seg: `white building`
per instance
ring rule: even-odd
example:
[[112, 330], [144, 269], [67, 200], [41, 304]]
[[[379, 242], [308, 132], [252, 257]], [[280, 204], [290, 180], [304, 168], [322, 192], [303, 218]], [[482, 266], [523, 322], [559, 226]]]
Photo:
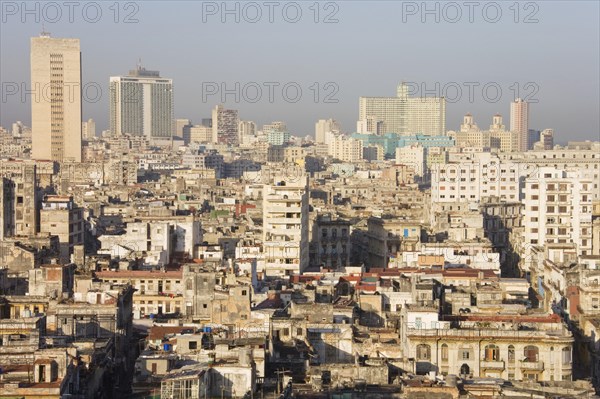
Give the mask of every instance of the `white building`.
[[243, 145], [252, 144], [256, 139], [256, 123], [252, 121], [240, 121], [239, 126], [240, 144], [245, 144]]
[[276, 177], [273, 184], [263, 185], [263, 248], [265, 255], [265, 274], [270, 275], [286, 275], [302, 273], [308, 266], [309, 260], [309, 216], [308, 201], [309, 193], [307, 176], [303, 175], [296, 178], [285, 177], [287, 178]]
[[91, 140], [96, 137], [96, 125], [94, 120], [90, 118], [87, 122], [82, 122], [82, 138], [85, 140]]
[[384, 134], [384, 125], [383, 121], [373, 116], [367, 116], [365, 119], [357, 121], [357, 133], [362, 134], [371, 134], [380, 135]]
[[[359, 121], [366, 124], [365, 128], [367, 132], [374, 133], [379, 130], [384, 133], [439, 135], [444, 135], [446, 130], [445, 113], [445, 99], [441, 97], [408, 97], [408, 85], [403, 82], [397, 87], [397, 97], [359, 97]], [[374, 121], [381, 121], [383, 126], [373, 125]], [[371, 127], [369, 127], [368, 117], [372, 119]]]
[[502, 120], [502, 116], [499, 114], [494, 115], [492, 119], [492, 123], [489, 130], [480, 130], [474, 120], [472, 115], [468, 112], [464, 117], [459, 131], [451, 131], [447, 134], [454, 139], [456, 147], [467, 147], [485, 149], [489, 148], [499, 150], [505, 152], [519, 151], [519, 143], [520, 135], [516, 132], [506, 130]]
[[441, 164], [431, 164], [431, 180], [432, 184], [431, 195], [432, 202], [454, 202], [458, 201], [479, 202], [484, 197], [496, 196], [503, 200], [513, 202], [519, 200], [519, 177], [528, 172], [512, 161], [501, 161], [496, 154], [488, 152], [475, 152], [468, 154], [462, 154], [464, 159]]
[[179, 220], [167, 220], [132, 222], [127, 223], [125, 234], [117, 235], [104, 235], [99, 237], [101, 248], [98, 252], [104, 254], [109, 254], [114, 257], [128, 259], [144, 258], [144, 263], [148, 266], [155, 266], [162, 267], [168, 264], [173, 255], [186, 255], [192, 258], [195, 254], [195, 247], [201, 243], [202, 237], [199, 221], [184, 219]]
[[110, 95], [110, 124], [112, 134], [118, 136], [127, 134], [159, 139], [171, 138], [174, 127], [173, 123], [174, 119], [173, 86], [172, 79], [162, 78], [158, 71], [150, 71], [138, 65], [137, 69], [131, 70], [127, 76], [110, 77], [109, 91]]
[[339, 123], [333, 119], [328, 119], [326, 120], [322, 119], [317, 121], [315, 125], [315, 143], [326, 143], [326, 132], [335, 132], [340, 133], [340, 128]]
[[523, 171], [527, 170], [534, 171], [539, 168], [547, 166], [563, 170], [572, 171], [582, 170], [591, 172], [591, 177], [593, 181], [592, 192], [594, 199], [600, 199], [600, 142], [595, 142], [586, 141], [582, 142], [570, 142], [565, 146], [556, 146], [550, 149], [537, 148], [531, 151], [523, 152], [518, 152], [498, 153], [498, 157], [503, 160], [517, 164], [519, 169]]
[[542, 245], [546, 243], [565, 244], [574, 244], [577, 248], [578, 255], [591, 255], [592, 245], [592, 205], [594, 180], [590, 171], [566, 171], [551, 167], [541, 167], [536, 175], [525, 179], [524, 194], [524, 211], [525, 243], [532, 245]]
[[329, 140], [328, 148], [328, 155], [343, 162], [357, 162], [362, 160], [363, 153], [362, 141], [341, 135]]
[[426, 173], [426, 169], [427, 149], [420, 145], [410, 145], [396, 148], [395, 157], [396, 164], [401, 164], [410, 166], [414, 168], [415, 175], [423, 177]]
[[529, 149], [528, 136], [528, 132], [529, 126], [528, 122], [529, 116], [529, 104], [520, 98], [517, 98], [515, 101], [511, 102], [510, 111], [510, 131], [515, 132], [519, 135], [519, 151], [526, 151]]

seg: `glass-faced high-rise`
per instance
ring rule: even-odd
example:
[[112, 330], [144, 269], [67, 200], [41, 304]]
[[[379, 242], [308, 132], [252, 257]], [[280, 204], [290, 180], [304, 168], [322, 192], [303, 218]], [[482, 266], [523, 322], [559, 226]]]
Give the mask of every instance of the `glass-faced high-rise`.
[[136, 70], [131, 70], [128, 76], [110, 78], [110, 115], [111, 133], [116, 136], [125, 135], [134, 135], [145, 136], [149, 138], [170, 138], [173, 130], [174, 110], [172, 79], [161, 78], [158, 71], [150, 71], [138, 66]]

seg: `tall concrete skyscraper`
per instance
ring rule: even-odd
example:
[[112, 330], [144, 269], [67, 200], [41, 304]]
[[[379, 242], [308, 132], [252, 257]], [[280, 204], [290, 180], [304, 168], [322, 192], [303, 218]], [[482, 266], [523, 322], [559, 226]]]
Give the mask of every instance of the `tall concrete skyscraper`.
[[40, 37], [31, 38], [31, 50], [30, 57], [31, 61], [32, 119], [32, 158], [40, 160], [69, 161], [81, 162], [81, 132], [82, 126], [81, 113], [81, 56], [79, 39], [51, 38], [49, 34], [44, 32]]
[[219, 144], [238, 145], [240, 140], [239, 135], [239, 122], [238, 111], [236, 110], [225, 109], [222, 105], [217, 105], [212, 113], [213, 142]]
[[383, 123], [378, 129], [386, 133], [436, 135], [444, 135], [446, 127], [445, 114], [445, 97], [409, 97], [409, 89], [407, 84], [403, 82], [397, 88], [397, 97], [359, 97], [359, 124], [366, 126], [369, 118]]
[[174, 100], [172, 79], [162, 78], [158, 71], [150, 71], [139, 65], [135, 70], [131, 70], [127, 76], [110, 77], [110, 123], [111, 133], [116, 136], [125, 135], [134, 135], [145, 136], [151, 139], [170, 139], [174, 128]]
[[528, 103], [520, 98], [517, 98], [515, 101], [511, 102], [510, 113], [510, 130], [513, 132], [517, 132], [519, 137], [519, 151], [527, 151], [530, 147], [529, 143], [528, 124], [529, 112]]

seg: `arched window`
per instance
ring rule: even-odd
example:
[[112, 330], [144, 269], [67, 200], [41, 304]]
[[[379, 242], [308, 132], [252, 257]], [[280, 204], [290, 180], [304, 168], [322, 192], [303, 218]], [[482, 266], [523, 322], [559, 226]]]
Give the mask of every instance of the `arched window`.
[[509, 345], [508, 350], [508, 362], [510, 363], [514, 363], [515, 361], [515, 349], [513, 345]]
[[524, 361], [527, 362], [537, 362], [539, 359], [539, 349], [535, 346], [531, 345], [524, 347], [524, 357], [525, 357]]
[[442, 344], [441, 349], [441, 360], [443, 361], [447, 361], [448, 359], [448, 345], [446, 344]]
[[572, 352], [571, 347], [564, 347], [562, 350], [562, 363], [565, 364], [571, 364], [572, 362]]
[[463, 375], [469, 375], [470, 373], [470, 368], [468, 364], [464, 363], [461, 367], [460, 370], [460, 374]]
[[431, 358], [431, 350], [429, 345], [425, 344], [421, 344], [417, 345], [417, 360], [430, 360]]
[[485, 347], [485, 360], [488, 361], [499, 361], [500, 359], [500, 351], [498, 346], [494, 344], [490, 344]]

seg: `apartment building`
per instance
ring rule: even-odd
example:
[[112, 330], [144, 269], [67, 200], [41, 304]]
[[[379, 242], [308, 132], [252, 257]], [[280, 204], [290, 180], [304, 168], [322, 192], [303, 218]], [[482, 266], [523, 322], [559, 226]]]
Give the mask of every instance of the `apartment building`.
[[40, 233], [45, 234], [54, 235], [58, 236], [60, 244], [60, 259], [62, 263], [70, 263], [75, 246], [83, 245], [85, 237], [84, 226], [83, 209], [77, 206], [74, 202], [72, 197], [66, 196], [49, 195], [45, 197], [41, 204], [40, 217]]
[[361, 140], [348, 137], [342, 135], [331, 138], [328, 145], [328, 154], [333, 158], [345, 162], [353, 163], [362, 160], [363, 150], [363, 145]]
[[524, 188], [523, 210], [525, 231], [524, 230], [525, 243], [532, 245], [543, 245], [547, 243], [562, 244], [574, 244], [577, 248], [577, 253], [581, 256], [592, 254], [592, 205], [594, 180], [590, 171], [567, 171], [549, 167], [541, 167], [535, 175], [525, 179]]
[[287, 275], [304, 271], [308, 266], [309, 261], [308, 230], [309, 225], [308, 214], [308, 200], [309, 192], [307, 175], [301, 175], [296, 178], [291, 176], [281, 177], [275, 177], [274, 183], [265, 185], [262, 191], [263, 201], [263, 246], [265, 254], [265, 270], [267, 275]]
[[514, 202], [520, 199], [519, 179], [525, 172], [518, 164], [510, 161], [502, 161], [496, 154], [487, 152], [475, 152], [464, 156], [462, 160], [450, 161], [445, 164], [433, 164], [431, 170], [432, 192], [432, 202], [452, 202], [459, 201], [480, 202], [482, 198], [494, 196], [506, 201]]

